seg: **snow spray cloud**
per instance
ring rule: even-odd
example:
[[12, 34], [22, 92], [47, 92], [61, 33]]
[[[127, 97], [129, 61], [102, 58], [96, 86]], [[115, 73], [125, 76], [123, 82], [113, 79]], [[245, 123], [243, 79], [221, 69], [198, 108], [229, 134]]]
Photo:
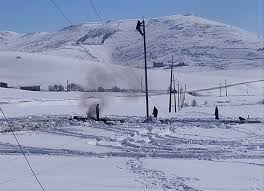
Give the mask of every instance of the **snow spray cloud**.
[[92, 89], [98, 89], [99, 87], [110, 88], [115, 84], [115, 79], [114, 75], [113, 75], [109, 72], [100, 67], [95, 67], [97, 68], [94, 68], [88, 72], [87, 81], [87, 88]]
[[[89, 89], [96, 89], [99, 87], [103, 87], [109, 89], [113, 87], [114, 86], [118, 86], [119, 88], [132, 89], [139, 89], [140, 87], [140, 75], [141, 75], [139, 71], [135, 71], [136, 69], [129, 68], [125, 66], [116, 66], [112, 65], [114, 66], [110, 66], [103, 68], [103, 66], [98, 66], [95, 68], [89, 70], [87, 77], [87, 85]], [[143, 74], [143, 71], [140, 72]]]
[[87, 106], [88, 109], [87, 110], [86, 114], [88, 118], [95, 118], [96, 116], [96, 107], [98, 103], [99, 105], [99, 111], [101, 115], [102, 111], [104, 108], [107, 102], [107, 100], [102, 97], [99, 98], [99, 99], [91, 101]]
[[80, 106], [85, 109], [85, 113], [88, 118], [95, 118], [96, 116], [96, 107], [98, 103], [99, 105], [99, 110], [100, 114], [101, 114], [103, 110], [108, 103], [108, 101], [109, 97], [100, 95], [98, 92], [98, 94], [94, 93], [90, 93], [86, 92], [88, 93], [83, 93], [83, 96], [80, 103]]
[[[85, 88], [89, 90], [93, 90], [97, 91], [99, 88], [102, 92], [105, 88], [109, 88], [113, 86], [115, 80], [113, 76], [109, 74], [106, 70], [104, 70], [100, 67], [95, 67], [95, 68], [88, 70]], [[83, 109], [84, 107], [87, 117], [90, 118], [95, 117], [96, 113], [96, 105], [99, 104], [99, 109], [100, 113], [101, 113], [107, 104], [109, 99], [106, 95], [99, 92], [98, 93], [94, 91], [90, 93], [86, 92], [82, 94], [82, 98], [80, 104]]]
[[[104, 91], [106, 89], [110, 89], [115, 86], [122, 88], [131, 89], [139, 89], [141, 85], [138, 85], [138, 76], [135, 77], [135, 73], [131, 74], [131, 71], [126, 67], [118, 67], [117, 69], [108, 71], [104, 68], [98, 66], [94, 68], [89, 70], [87, 74], [87, 78], [86, 88], [90, 90], [94, 90], [98, 91], [100, 87], [100, 91]], [[95, 116], [95, 109], [97, 104], [99, 104], [100, 112], [102, 112], [109, 102], [109, 101], [112, 97], [110, 93], [104, 92], [105, 93], [99, 92], [95, 92], [91, 93], [84, 93], [82, 98], [81, 107], [87, 108], [86, 113], [88, 117], [92, 117]]]

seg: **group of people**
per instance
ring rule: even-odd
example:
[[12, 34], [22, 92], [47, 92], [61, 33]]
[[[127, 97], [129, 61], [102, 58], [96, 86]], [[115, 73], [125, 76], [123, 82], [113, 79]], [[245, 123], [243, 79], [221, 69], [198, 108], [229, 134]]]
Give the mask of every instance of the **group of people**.
[[[159, 117], [158, 116], [158, 110], [154, 105], [153, 112], [152, 113], [155, 118]], [[100, 113], [99, 108], [99, 104], [97, 104], [96, 107], [96, 119], [99, 120], [99, 115]], [[218, 108], [216, 105], [215, 112], [215, 119], [219, 120], [219, 113]]]
[[[219, 111], [217, 106], [216, 105], [215, 112], [215, 119], [219, 120]], [[152, 113], [155, 118], [157, 118], [158, 114], [158, 110], [154, 105], [153, 112], [154, 113]]]
[[[219, 120], [219, 111], [217, 105], [215, 108], [215, 119], [218, 120]], [[153, 112], [154, 113], [152, 113], [155, 118], [157, 118], [158, 114], [158, 110], [154, 105]]]
[[[100, 117], [100, 111], [99, 104], [96, 104], [95, 112], [96, 114], [96, 120], [99, 121]], [[154, 105], [153, 112], [154, 113], [152, 113], [155, 118], [157, 118], [158, 114], [158, 110]]]

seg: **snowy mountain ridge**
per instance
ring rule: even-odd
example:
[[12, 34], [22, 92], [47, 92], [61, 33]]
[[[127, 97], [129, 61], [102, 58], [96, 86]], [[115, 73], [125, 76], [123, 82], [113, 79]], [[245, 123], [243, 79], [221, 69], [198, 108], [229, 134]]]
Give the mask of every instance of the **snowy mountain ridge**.
[[[175, 58], [175, 62], [184, 62], [190, 66], [195, 66], [199, 67], [204, 66], [215, 69], [226, 69], [239, 68], [242, 66], [257, 67], [261, 67], [264, 59], [264, 52], [262, 48], [262, 39], [258, 38], [255, 34], [248, 32], [239, 28], [197, 17], [191, 16], [177, 15], [150, 19], [146, 20], [147, 47], [149, 64], [151, 66], [153, 61], [163, 62], [167, 64], [173, 54]], [[109, 21], [103, 24], [94, 22], [87, 23], [69, 26], [55, 32], [49, 33], [44, 32], [21, 34], [6, 31], [0, 33], [0, 51], [20, 51], [30, 53], [41, 53], [51, 55], [72, 57], [84, 60], [99, 61], [122, 65], [130, 64], [136, 66], [142, 65], [143, 61], [143, 49], [141, 35], [135, 30], [136, 20], [129, 20]]]

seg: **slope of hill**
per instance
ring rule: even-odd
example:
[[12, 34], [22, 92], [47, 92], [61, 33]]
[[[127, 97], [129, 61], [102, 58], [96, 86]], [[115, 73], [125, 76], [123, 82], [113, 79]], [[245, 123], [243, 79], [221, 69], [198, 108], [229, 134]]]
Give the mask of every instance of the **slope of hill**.
[[[92, 61], [88, 61], [66, 57], [40, 54], [41, 53], [7, 52], [8, 51], [0, 52], [0, 81], [6, 82], [11, 86], [17, 87], [24, 85], [41, 85], [41, 88], [45, 90], [49, 85], [60, 84], [65, 86], [68, 79], [70, 83], [75, 83], [80, 84], [86, 88], [92, 89], [101, 86], [105, 88], [111, 88], [114, 86], [131, 89], [140, 89], [142, 83], [144, 89], [143, 78], [145, 70], [137, 68], [130, 68], [126, 66], [122, 66]], [[206, 71], [183, 73], [177, 69], [174, 71], [176, 80], [183, 84], [187, 84], [189, 90], [194, 90], [214, 87], [218, 87], [221, 81], [223, 85], [226, 79], [228, 84], [238, 83], [263, 79], [263, 72], [257, 69], [245, 70], [246, 69], [234, 70], [226, 70]], [[154, 90], [165, 90], [168, 88], [170, 79], [170, 71], [158, 69], [157, 70], [148, 70], [149, 85], [149, 89]], [[253, 89], [257, 89], [258, 95], [262, 90], [263, 83], [253, 84]], [[232, 88], [234, 91], [237, 87]], [[243, 88], [247, 87], [245, 84]]]
[[[254, 34], [235, 27], [193, 16], [187, 16], [178, 15], [146, 20], [146, 28], [149, 66], [154, 61], [167, 63], [173, 53], [175, 57], [176, 62], [184, 62], [191, 67], [196, 66], [200, 69], [213, 69], [236, 69], [242, 66], [246, 68], [259, 67], [263, 64], [264, 56], [261, 40]], [[0, 51], [19, 51], [31, 53], [41, 53], [59, 56], [61, 55], [91, 61], [102, 61], [115, 64], [123, 65], [130, 64], [135, 66], [139, 66], [143, 63], [142, 44], [142, 39], [135, 29], [136, 20], [120, 20], [103, 24], [97, 23], [88, 23], [70, 26], [64, 28], [58, 31], [51, 33], [39, 33], [19, 34], [11, 32], [4, 32], [0, 33]]]
[[25, 85], [41, 85], [42, 89], [47, 89], [48, 85], [60, 84], [65, 85], [67, 80], [71, 83], [77, 83], [88, 88], [97, 88], [101, 86], [108, 88], [115, 86], [130, 88], [139, 88], [138, 81], [134, 81], [140, 77], [140, 73], [139, 69], [134, 69], [122, 66], [92, 61], [88, 61], [67, 57], [48, 55], [37, 53], [30, 53], [10, 51], [0, 51], [0, 81], [6, 82], [11, 86], [15, 87]]

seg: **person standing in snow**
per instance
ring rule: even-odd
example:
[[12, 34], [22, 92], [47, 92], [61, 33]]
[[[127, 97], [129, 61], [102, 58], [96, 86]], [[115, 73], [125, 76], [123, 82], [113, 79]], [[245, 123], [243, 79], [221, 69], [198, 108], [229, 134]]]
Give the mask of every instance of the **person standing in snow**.
[[219, 120], [219, 112], [217, 107], [216, 105], [215, 112], [215, 119]]
[[96, 116], [97, 122], [99, 119], [99, 115], [100, 113], [99, 108], [99, 104], [97, 104], [96, 107]]
[[158, 109], [154, 106], [153, 110], [153, 114], [156, 119], [158, 115]]

